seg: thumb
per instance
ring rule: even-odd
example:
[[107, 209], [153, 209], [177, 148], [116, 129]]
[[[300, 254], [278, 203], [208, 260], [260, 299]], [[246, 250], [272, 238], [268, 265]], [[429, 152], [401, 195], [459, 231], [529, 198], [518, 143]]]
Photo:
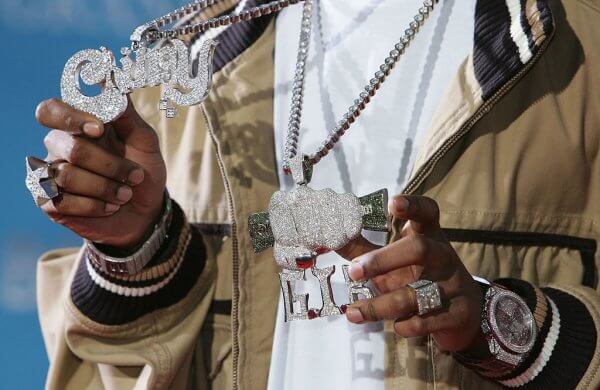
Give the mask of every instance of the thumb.
[[158, 136], [154, 130], [138, 113], [129, 97], [128, 98], [128, 105], [126, 111], [117, 119], [111, 123], [111, 127], [113, 128], [121, 140], [127, 145], [146, 153], [156, 153], [160, 152]]

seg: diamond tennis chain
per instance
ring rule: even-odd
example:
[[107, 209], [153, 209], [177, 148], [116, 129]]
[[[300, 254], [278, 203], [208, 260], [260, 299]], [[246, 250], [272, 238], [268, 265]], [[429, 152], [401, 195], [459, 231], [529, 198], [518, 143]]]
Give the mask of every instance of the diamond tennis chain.
[[[390, 52], [374, 76], [359, 94], [337, 125], [332, 129], [316, 151], [306, 157], [310, 166], [319, 162], [321, 158], [325, 157], [369, 103], [414, 38], [432, 11], [438, 0], [425, 0], [399, 41]], [[283, 169], [286, 174], [292, 174], [298, 164], [293, 161], [297, 155], [297, 144], [299, 136], [303, 104], [306, 62], [308, 54], [312, 23], [313, 0], [305, 0], [303, 11], [295, 72], [293, 80], [289, 123], [284, 147], [283, 162]]]
[[[176, 38], [182, 36], [204, 32], [211, 28], [233, 24], [254, 19], [277, 12], [291, 5], [296, 4], [302, 0], [275, 0], [262, 5], [243, 10], [236, 14], [229, 14], [207, 19], [192, 25], [184, 26], [169, 30], [159, 30], [160, 28], [177, 21], [188, 15], [205, 9], [220, 2], [220, 0], [198, 0], [175, 10], [163, 16], [153, 20], [139, 27], [134, 31], [134, 35], [145, 33], [145, 37], [150, 41], [166, 38]], [[134, 42], [137, 37], [132, 36]]]

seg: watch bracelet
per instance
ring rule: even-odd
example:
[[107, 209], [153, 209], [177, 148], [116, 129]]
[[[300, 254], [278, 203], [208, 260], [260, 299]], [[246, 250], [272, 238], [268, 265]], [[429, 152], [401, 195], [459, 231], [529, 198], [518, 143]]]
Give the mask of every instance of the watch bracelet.
[[111, 256], [105, 253], [96, 246], [92, 241], [86, 240], [85, 250], [87, 259], [99, 270], [108, 274], [125, 275], [134, 275], [141, 271], [148, 262], [153, 258], [167, 238], [167, 234], [172, 218], [172, 202], [167, 189], [164, 193], [163, 210], [151, 234], [137, 250], [131, 255], [124, 257]]
[[[174, 227], [177, 212], [174, 207], [173, 212], [173, 217], [167, 234], [167, 238], [163, 243], [158, 251], [150, 261], [145, 265], [143, 269], [134, 275], [124, 274], [119, 275], [115, 274], [110, 275], [113, 279], [127, 283], [135, 283], [144, 282], [161, 278], [170, 273], [177, 265], [187, 248], [186, 242], [191, 234], [191, 226], [183, 220], [179, 227]], [[169, 246], [171, 246], [171, 250], [169, 252]]]

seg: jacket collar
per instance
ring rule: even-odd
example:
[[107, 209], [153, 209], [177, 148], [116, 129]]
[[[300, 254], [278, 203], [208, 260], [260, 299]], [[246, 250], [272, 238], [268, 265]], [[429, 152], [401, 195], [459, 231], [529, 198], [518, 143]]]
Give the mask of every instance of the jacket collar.
[[433, 170], [440, 159], [485, 115], [491, 110], [495, 103], [507, 93], [533, 66], [541, 56], [550, 42], [555, 30], [555, 25], [548, 0], [480, 0], [476, 2], [475, 17], [475, 25], [473, 49], [458, 71], [432, 118], [432, 123], [424, 143], [418, 152], [409, 182], [403, 192], [414, 193]]

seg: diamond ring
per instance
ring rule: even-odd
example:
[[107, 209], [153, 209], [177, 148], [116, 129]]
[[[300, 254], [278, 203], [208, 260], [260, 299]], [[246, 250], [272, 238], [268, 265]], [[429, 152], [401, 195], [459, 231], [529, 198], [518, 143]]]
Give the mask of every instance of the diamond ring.
[[32, 195], [37, 206], [41, 206], [49, 200], [55, 198], [60, 194], [58, 186], [53, 176], [53, 171], [50, 163], [32, 156], [28, 156], [26, 159], [26, 164], [27, 174], [25, 182], [28, 189]]
[[439, 287], [437, 283], [425, 279], [421, 279], [407, 285], [415, 292], [418, 310], [418, 315], [420, 316], [439, 309], [442, 307], [442, 301]]

